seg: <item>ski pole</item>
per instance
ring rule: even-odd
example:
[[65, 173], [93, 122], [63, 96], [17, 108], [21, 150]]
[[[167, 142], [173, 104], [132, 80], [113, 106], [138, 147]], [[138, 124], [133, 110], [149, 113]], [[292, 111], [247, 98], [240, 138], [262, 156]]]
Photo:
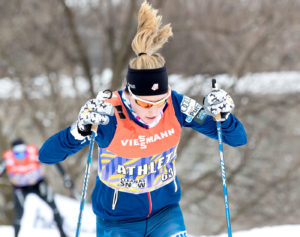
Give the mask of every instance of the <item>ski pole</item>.
[[[92, 159], [93, 153], [94, 143], [98, 127], [99, 126], [94, 124], [91, 128], [92, 133], [90, 136], [90, 142], [86, 167], [83, 185], [82, 193], [81, 197], [80, 208], [77, 225], [76, 233], [75, 237], [79, 237], [79, 236], [81, 225], [82, 214], [84, 207], [86, 196], [88, 184], [88, 180], [90, 175], [90, 167]], [[96, 98], [102, 100], [108, 99], [112, 98], [112, 91], [108, 90], [100, 91], [98, 94]]]
[[70, 181], [72, 183], [68, 186], [67, 187], [65, 183], [65, 187], [66, 187], [71, 191], [72, 195], [76, 200], [80, 200], [80, 195], [77, 191], [74, 186], [74, 184], [70, 177], [65, 171], [61, 164], [59, 163], [57, 163], [56, 166], [58, 169], [63, 178], [64, 178], [64, 179], [66, 183], [66, 180]]
[[92, 125], [91, 131], [92, 131], [90, 143], [88, 153], [88, 155], [86, 167], [84, 179], [82, 193], [81, 197], [80, 208], [77, 225], [76, 234], [75, 236], [78, 237], [80, 232], [81, 224], [82, 214], [84, 207], [86, 196], [88, 184], [88, 180], [90, 175], [90, 167], [92, 159], [93, 154], [93, 150], [94, 146], [95, 138], [98, 126], [96, 125]]
[[[220, 156], [221, 168], [223, 185], [223, 189], [225, 206], [226, 219], [227, 223], [228, 237], [232, 237], [231, 226], [229, 208], [229, 204], [227, 190], [226, 182], [225, 167], [223, 151], [222, 131], [221, 126], [221, 115], [220, 113], [215, 116], [217, 127], [218, 139]], [[212, 79], [212, 90], [215, 91], [217, 90], [216, 85], [216, 79]]]

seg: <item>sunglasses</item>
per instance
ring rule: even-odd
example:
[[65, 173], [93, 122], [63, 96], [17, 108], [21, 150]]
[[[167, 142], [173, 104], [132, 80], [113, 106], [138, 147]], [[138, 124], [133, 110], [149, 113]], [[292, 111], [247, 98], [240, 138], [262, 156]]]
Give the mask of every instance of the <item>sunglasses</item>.
[[128, 90], [130, 94], [135, 100], [136, 104], [143, 108], [148, 109], [154, 106], [159, 107], [161, 107], [166, 104], [167, 101], [171, 94], [171, 88], [169, 87], [168, 95], [162, 99], [158, 101], [154, 102], [145, 100], [138, 97], [132, 93], [130, 88], [128, 85]]

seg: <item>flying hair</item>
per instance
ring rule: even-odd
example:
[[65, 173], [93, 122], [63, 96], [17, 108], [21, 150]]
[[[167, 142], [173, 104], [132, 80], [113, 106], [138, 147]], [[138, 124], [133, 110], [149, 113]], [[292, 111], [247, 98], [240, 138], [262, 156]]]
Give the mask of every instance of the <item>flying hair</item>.
[[157, 16], [158, 10], [152, 8], [152, 6], [146, 1], [144, 1], [139, 11], [138, 17], [138, 21], [137, 32], [132, 42], [132, 48], [137, 56], [131, 60], [129, 64], [130, 68], [135, 69], [151, 69], [160, 68], [164, 66], [165, 60], [157, 51], [167, 42], [169, 37], [173, 35], [172, 28], [170, 24], [161, 27], [162, 23], [162, 16], [158, 15]]

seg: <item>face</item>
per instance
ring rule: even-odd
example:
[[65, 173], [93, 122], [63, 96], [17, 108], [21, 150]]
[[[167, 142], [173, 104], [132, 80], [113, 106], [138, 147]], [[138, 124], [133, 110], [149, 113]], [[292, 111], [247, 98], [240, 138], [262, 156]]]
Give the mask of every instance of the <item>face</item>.
[[[127, 93], [126, 94], [127, 98], [129, 98], [132, 108], [137, 115], [141, 118], [144, 123], [149, 124], [153, 123], [158, 115], [160, 114], [163, 109], [165, 105], [165, 103], [164, 103], [161, 105], [153, 105], [152, 107], [148, 108], [144, 108], [137, 104], [136, 102], [136, 98]], [[151, 102], [156, 102], [162, 100], [168, 96], [168, 93], [165, 93], [165, 94], [149, 96], [138, 96], [140, 99]]]
[[26, 145], [24, 144], [20, 144], [18, 145], [17, 145], [12, 148], [13, 150], [13, 152], [16, 158], [19, 159], [24, 159], [26, 156]]

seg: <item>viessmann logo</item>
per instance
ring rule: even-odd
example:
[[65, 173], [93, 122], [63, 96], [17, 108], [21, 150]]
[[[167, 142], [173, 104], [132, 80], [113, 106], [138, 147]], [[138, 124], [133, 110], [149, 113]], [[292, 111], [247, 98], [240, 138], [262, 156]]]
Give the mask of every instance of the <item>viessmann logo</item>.
[[128, 146], [132, 147], [133, 146], [137, 146], [141, 148], [139, 149], [145, 149], [147, 148], [147, 144], [159, 141], [171, 136], [175, 135], [175, 131], [173, 127], [172, 129], [166, 130], [157, 134], [148, 137], [144, 136], [137, 136], [139, 137], [135, 139], [131, 139], [121, 140], [121, 142], [122, 146], [126, 147]]

